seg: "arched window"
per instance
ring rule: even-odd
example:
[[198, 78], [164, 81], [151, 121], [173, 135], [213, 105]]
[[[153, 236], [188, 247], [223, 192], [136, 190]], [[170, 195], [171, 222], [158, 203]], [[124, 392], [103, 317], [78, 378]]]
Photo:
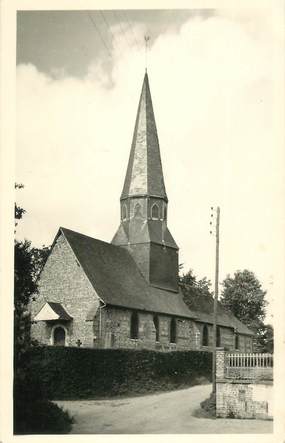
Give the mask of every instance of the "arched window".
[[239, 337], [238, 333], [235, 333], [235, 349], [237, 349], [238, 351], [239, 347]]
[[221, 345], [221, 333], [220, 328], [221, 327], [217, 326], [216, 333], [216, 347], [220, 347]]
[[154, 219], [158, 220], [159, 218], [159, 208], [157, 204], [154, 204], [151, 209], [151, 218]]
[[159, 318], [156, 314], [155, 316], [154, 314], [153, 321], [155, 327], [156, 335], [156, 342], [158, 342], [160, 338], [159, 327]]
[[135, 218], [137, 216], [141, 216], [141, 205], [138, 203], [137, 203], [134, 208], [134, 214]]
[[172, 318], [170, 324], [170, 343], [176, 343], [176, 322], [175, 318]]
[[53, 332], [53, 344], [56, 346], [65, 346], [65, 342], [66, 336], [65, 330], [64, 328], [59, 326], [60, 327], [56, 327]]
[[130, 329], [130, 338], [132, 339], [136, 339], [138, 338], [139, 328], [139, 321], [137, 312], [132, 312], [131, 316]]
[[203, 326], [202, 337], [202, 346], [208, 346], [208, 326], [206, 325]]
[[124, 204], [122, 208], [122, 219], [125, 220], [127, 219], [127, 206]]

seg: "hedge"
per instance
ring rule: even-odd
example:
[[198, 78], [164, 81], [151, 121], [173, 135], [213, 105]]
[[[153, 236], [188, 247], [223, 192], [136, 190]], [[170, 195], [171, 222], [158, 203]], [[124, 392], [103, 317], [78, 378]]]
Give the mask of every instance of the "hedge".
[[31, 349], [27, 356], [31, 370], [36, 378], [41, 378], [42, 388], [49, 399], [86, 399], [125, 395], [135, 395], [152, 392], [176, 389], [211, 380], [212, 354], [208, 352], [194, 351], [178, 351], [165, 353], [147, 350], [105, 349], [95, 349], [64, 347], [36, 347]]

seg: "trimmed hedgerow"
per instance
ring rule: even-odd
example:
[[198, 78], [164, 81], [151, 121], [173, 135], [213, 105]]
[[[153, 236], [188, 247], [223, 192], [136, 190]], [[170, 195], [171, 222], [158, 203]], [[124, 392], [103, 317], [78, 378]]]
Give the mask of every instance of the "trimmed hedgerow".
[[124, 395], [134, 395], [158, 391], [176, 389], [201, 383], [206, 380], [210, 381], [211, 375], [212, 358], [211, 353], [198, 351], [180, 351], [164, 353], [147, 350], [105, 349], [87, 349], [67, 347], [39, 347], [31, 349], [27, 357], [30, 361], [30, 367], [35, 376], [41, 380], [42, 388], [49, 399], [77, 399], [106, 397]]
[[50, 401], [47, 397], [46, 390], [39, 373], [34, 370], [33, 361], [30, 366], [26, 353], [21, 359], [21, 366], [15, 371], [14, 380], [14, 434], [62, 434], [69, 433], [73, 423], [73, 419], [69, 413]]

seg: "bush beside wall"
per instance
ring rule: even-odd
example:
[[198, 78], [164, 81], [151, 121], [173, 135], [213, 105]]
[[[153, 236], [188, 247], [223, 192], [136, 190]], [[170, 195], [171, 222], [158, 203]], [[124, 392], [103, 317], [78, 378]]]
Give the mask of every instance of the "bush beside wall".
[[194, 351], [180, 351], [165, 353], [146, 350], [108, 349], [85, 349], [66, 347], [38, 347], [31, 349], [28, 356], [34, 375], [40, 378], [45, 394], [51, 399], [70, 399], [95, 398], [125, 395], [134, 395], [158, 391], [162, 391], [181, 388], [200, 383], [211, 378], [212, 354], [208, 352]]

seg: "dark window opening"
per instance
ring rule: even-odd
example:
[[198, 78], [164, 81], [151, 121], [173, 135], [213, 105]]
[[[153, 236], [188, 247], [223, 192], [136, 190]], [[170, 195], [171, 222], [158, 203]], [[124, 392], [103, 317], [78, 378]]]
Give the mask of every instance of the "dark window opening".
[[130, 338], [132, 339], [136, 339], [138, 338], [139, 328], [139, 321], [137, 312], [133, 312], [131, 315], [130, 333]]
[[160, 339], [159, 328], [159, 319], [157, 315], [155, 315], [153, 319], [154, 324], [156, 333], [156, 341], [157, 343]]
[[236, 332], [235, 337], [235, 349], [239, 349], [239, 336]]
[[159, 219], [159, 209], [158, 205], [154, 204], [151, 209], [151, 218], [154, 219]]
[[64, 328], [60, 327], [56, 327], [54, 330], [53, 335], [54, 341], [53, 339], [55, 347], [56, 346], [65, 346], [65, 332]]
[[141, 216], [141, 205], [138, 203], [137, 203], [134, 208], [134, 214], [135, 218], [137, 216]]
[[126, 205], [123, 205], [122, 210], [122, 219], [125, 220], [127, 219], [127, 209]]
[[208, 326], [206, 325], [203, 326], [202, 339], [202, 346], [208, 346]]
[[216, 347], [220, 347], [221, 345], [221, 333], [220, 328], [221, 327], [217, 326], [216, 331]]
[[170, 343], [176, 343], [176, 320], [173, 318], [172, 317], [170, 324]]

